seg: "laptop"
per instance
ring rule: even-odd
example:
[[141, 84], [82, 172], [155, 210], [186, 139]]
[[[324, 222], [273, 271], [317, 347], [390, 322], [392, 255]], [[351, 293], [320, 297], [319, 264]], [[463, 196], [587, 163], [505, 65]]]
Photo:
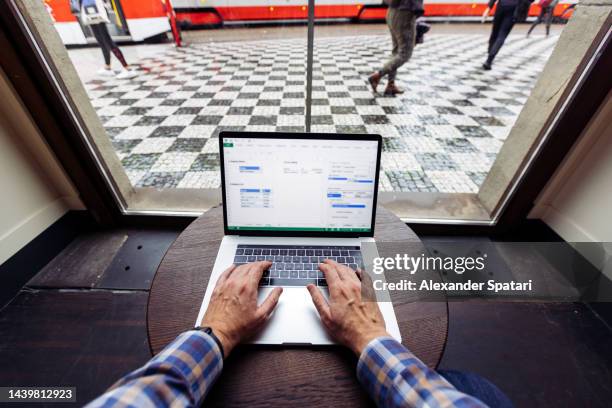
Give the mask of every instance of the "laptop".
[[[231, 265], [267, 260], [272, 262], [271, 268], [265, 272], [260, 282], [258, 301], [259, 305], [276, 286], [283, 286], [283, 293], [275, 310], [266, 325], [250, 342], [257, 344], [318, 345], [333, 344], [334, 340], [326, 333], [306, 287], [309, 283], [317, 285], [325, 296], [329, 296], [326, 281], [318, 266], [324, 259], [333, 259], [354, 269], [367, 267], [377, 255], [373, 242], [382, 138], [378, 135], [360, 135], [293, 133], [241, 132], [220, 132], [219, 139], [224, 231], [225, 235], [221, 243], [196, 323], [201, 322], [217, 280], [221, 273]], [[400, 342], [401, 337], [391, 302], [379, 302], [388, 332]]]

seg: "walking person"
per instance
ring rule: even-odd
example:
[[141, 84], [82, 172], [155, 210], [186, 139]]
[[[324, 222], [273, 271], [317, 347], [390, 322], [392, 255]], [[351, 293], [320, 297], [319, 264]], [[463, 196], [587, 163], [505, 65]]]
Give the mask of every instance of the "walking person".
[[134, 78], [137, 74], [129, 65], [126, 61], [123, 54], [111, 37], [106, 24], [110, 23], [107, 10], [108, 4], [103, 0], [71, 0], [71, 10], [80, 20], [83, 25], [89, 26], [102, 52], [105, 65], [97, 73], [102, 76], [115, 76], [115, 73], [111, 67], [111, 52], [118, 60], [122, 66], [121, 70], [116, 76], [118, 79], [127, 79]]
[[545, 24], [546, 36], [548, 36], [550, 32], [550, 28], [553, 18], [553, 13], [556, 6], [559, 0], [540, 0], [539, 5], [540, 9], [540, 13], [529, 29], [526, 35], [528, 37], [538, 24], [543, 23]]
[[383, 95], [393, 96], [405, 92], [396, 86], [395, 82], [397, 70], [410, 59], [415, 45], [416, 33], [416, 18], [424, 14], [423, 0], [384, 0], [388, 7], [386, 20], [392, 39], [392, 56], [380, 70], [369, 76], [368, 80], [374, 92], [377, 93], [377, 88], [382, 78], [387, 77], [387, 85]]
[[485, 70], [490, 70], [496, 56], [516, 22], [522, 22], [526, 20], [530, 5], [533, 0], [489, 0], [488, 6], [485, 10], [482, 16], [482, 22], [484, 23], [494, 5], [497, 4], [493, 20], [492, 30], [489, 40], [487, 61], [481, 67]]

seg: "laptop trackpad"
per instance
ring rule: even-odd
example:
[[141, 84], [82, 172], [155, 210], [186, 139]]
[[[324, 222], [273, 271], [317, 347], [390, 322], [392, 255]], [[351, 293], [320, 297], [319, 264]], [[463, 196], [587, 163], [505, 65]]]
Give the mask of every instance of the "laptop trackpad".
[[[333, 340], [327, 335], [308, 291], [305, 287], [284, 287], [277, 306], [266, 325], [259, 334], [252, 339], [249, 343], [264, 344], [293, 344], [297, 345], [322, 344], [334, 344]], [[259, 288], [258, 303], [260, 305], [274, 288]], [[328, 298], [327, 290], [323, 289], [324, 296]]]

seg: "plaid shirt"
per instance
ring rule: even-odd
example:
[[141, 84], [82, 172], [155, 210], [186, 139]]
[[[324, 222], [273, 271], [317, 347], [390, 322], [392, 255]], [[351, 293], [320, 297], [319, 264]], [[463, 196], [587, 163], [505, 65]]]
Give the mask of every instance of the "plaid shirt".
[[370, 342], [362, 352], [357, 367], [357, 375], [359, 380], [379, 407], [487, 407], [481, 401], [459, 391], [435, 371], [429, 368], [406, 348], [394, 339], [390, 337], [380, 337]]
[[90, 403], [87, 407], [154, 407], [173, 406], [177, 407], [198, 406], [210, 390], [213, 384], [222, 371], [223, 363], [219, 347], [211, 337], [203, 332], [194, 330], [183, 333], [175, 340], [145, 365], [122, 378], [116, 383], [104, 394]]
[[[200, 405], [222, 370], [223, 364], [220, 349], [211, 337], [200, 331], [188, 331], [178, 336], [176, 340], [167, 347], [144, 366], [127, 375], [111, 387], [107, 392], [90, 403], [87, 407], [144, 407], [175, 406], [179, 407]], [[380, 407], [402, 407], [406, 406], [423, 407], [485, 407], [480, 401], [458, 391], [438, 374], [426, 366], [397, 341], [389, 337], [381, 337], [370, 342], [362, 353], [357, 366], [357, 375], [359, 380]]]

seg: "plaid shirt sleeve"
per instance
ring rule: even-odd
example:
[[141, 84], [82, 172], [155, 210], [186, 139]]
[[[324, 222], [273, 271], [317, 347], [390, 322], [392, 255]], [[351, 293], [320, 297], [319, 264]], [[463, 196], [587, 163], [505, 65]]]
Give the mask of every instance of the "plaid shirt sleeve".
[[381, 337], [370, 342], [361, 354], [357, 367], [357, 376], [359, 380], [379, 407], [487, 407], [481, 401], [459, 391], [436, 372], [428, 367], [396, 340], [390, 337]]
[[199, 406], [222, 370], [223, 361], [220, 349], [214, 340], [208, 335], [200, 331], [188, 331], [180, 335], [169, 345], [145, 365], [122, 378], [110, 388], [107, 392], [90, 403], [87, 407], [124, 407]]

